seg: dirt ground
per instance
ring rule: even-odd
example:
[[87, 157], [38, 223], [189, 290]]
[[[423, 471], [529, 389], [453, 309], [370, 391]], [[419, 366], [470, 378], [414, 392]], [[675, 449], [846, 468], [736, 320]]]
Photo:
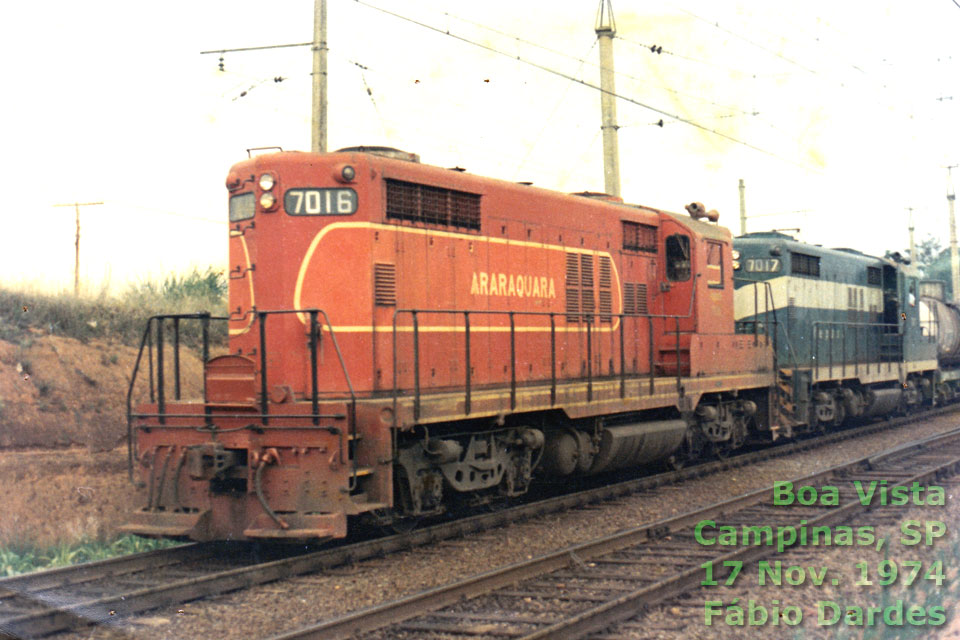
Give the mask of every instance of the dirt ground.
[[[111, 539], [127, 512], [146, 501], [143, 491], [136, 491], [128, 481], [126, 442], [126, 395], [138, 350], [124, 345], [93, 340], [86, 342], [33, 330], [14, 342], [0, 341], [0, 530], [0, 547], [15, 544], [45, 545], [87, 539]], [[181, 350], [183, 397], [198, 397], [202, 388], [202, 367], [198, 357], [185, 349]], [[145, 362], [138, 391], [146, 393]]]
[[0, 541], [0, 547], [25, 545], [40, 547], [93, 539], [104, 541], [114, 538], [129, 512], [146, 502], [145, 490], [136, 490], [128, 480], [126, 447], [119, 447], [109, 451], [92, 452], [85, 448], [73, 447], [59, 450], [36, 450], [0, 451]]
[[[46, 448], [81, 446], [97, 452], [112, 449], [126, 439], [126, 396], [137, 353], [133, 347], [102, 341], [83, 342], [69, 337], [47, 335], [38, 330], [32, 330], [16, 342], [0, 341], [0, 449], [37, 447]], [[202, 367], [197, 356], [185, 349], [181, 349], [182, 392], [188, 397], [199, 395], [202, 384]], [[137, 390], [143, 394], [146, 390], [147, 362], [143, 362]]]

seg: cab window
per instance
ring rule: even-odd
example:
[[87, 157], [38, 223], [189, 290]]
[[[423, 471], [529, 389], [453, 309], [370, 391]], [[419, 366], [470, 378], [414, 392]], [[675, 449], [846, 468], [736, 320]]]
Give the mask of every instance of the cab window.
[[724, 280], [722, 254], [723, 243], [708, 241], [706, 244], [707, 253], [706, 266], [706, 278], [708, 286], [712, 288], [722, 288], [724, 285]]
[[255, 213], [255, 198], [253, 192], [232, 196], [229, 201], [229, 222], [237, 222], [253, 218]]
[[666, 274], [668, 279], [674, 281], [685, 281], [690, 279], [691, 273], [690, 244], [690, 237], [679, 234], [668, 236], [665, 243], [666, 267]]

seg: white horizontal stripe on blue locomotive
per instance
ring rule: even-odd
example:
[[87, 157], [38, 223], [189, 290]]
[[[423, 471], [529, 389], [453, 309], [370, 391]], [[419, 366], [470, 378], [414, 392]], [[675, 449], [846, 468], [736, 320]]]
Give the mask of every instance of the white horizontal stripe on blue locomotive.
[[764, 301], [765, 295], [769, 298], [764, 282], [769, 284], [773, 301], [770, 310], [779, 310], [790, 306], [813, 309], [818, 309], [847, 312], [851, 310], [883, 314], [883, 292], [879, 287], [875, 287], [827, 281], [807, 277], [782, 276], [759, 282], [756, 286], [756, 304], [753, 284], [748, 284], [737, 287], [734, 292], [735, 320], [751, 319], [756, 313], [763, 314], [767, 308]]

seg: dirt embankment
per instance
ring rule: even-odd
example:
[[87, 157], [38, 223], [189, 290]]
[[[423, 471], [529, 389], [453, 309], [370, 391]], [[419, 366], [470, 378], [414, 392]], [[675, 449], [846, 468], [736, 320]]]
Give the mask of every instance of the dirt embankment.
[[[142, 505], [146, 498], [128, 482], [126, 439], [126, 396], [137, 353], [135, 348], [106, 341], [82, 341], [30, 329], [13, 342], [0, 340], [0, 514], [0, 547], [15, 544], [44, 545], [88, 539], [111, 540], [128, 512]], [[198, 397], [202, 388], [202, 367], [198, 356], [184, 348], [180, 353], [183, 397]], [[145, 361], [136, 388], [145, 399], [148, 387]], [[172, 362], [172, 352], [167, 353], [167, 363]]]
[[[134, 347], [97, 340], [82, 342], [73, 338], [49, 335], [33, 329], [15, 342], [0, 341], [0, 448], [55, 447], [81, 446], [94, 451], [110, 450], [124, 442], [126, 437], [126, 396], [137, 352]], [[198, 357], [183, 348], [180, 355], [184, 397], [192, 397], [200, 393], [202, 368]], [[146, 362], [143, 362], [137, 389], [142, 393], [146, 390]]]

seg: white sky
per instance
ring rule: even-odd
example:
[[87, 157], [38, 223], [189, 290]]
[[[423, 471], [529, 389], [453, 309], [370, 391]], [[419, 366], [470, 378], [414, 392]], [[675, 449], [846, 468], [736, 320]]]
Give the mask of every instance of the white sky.
[[[618, 101], [622, 189], [625, 200], [678, 211], [695, 199], [721, 212], [721, 223], [739, 231], [738, 178], [746, 180], [747, 210], [750, 230], [802, 227], [802, 239], [831, 246], [852, 246], [875, 253], [907, 247], [907, 207], [915, 207], [917, 237], [948, 237], [945, 164], [960, 163], [959, 7], [950, 0], [779, 3], [760, 0], [613, 0], [619, 38], [614, 44], [618, 94], [732, 136], [766, 153], [666, 118], [665, 127], [651, 126], [662, 116], [624, 100]], [[225, 55], [225, 72], [201, 50], [305, 42], [312, 38], [313, 0], [138, 3], [90, 0], [86, 2], [16, 3], [6, 7], [0, 42], [5, 84], [0, 140], [3, 145], [4, 231], [0, 233], [0, 281], [50, 289], [73, 288], [73, 209], [52, 207], [55, 203], [104, 201], [81, 211], [81, 276], [88, 291], [197, 266], [225, 265], [227, 240], [225, 176], [230, 165], [246, 157], [246, 148], [273, 145], [289, 149], [309, 149], [311, 55], [308, 47]], [[329, 147], [384, 144], [419, 153], [424, 162], [565, 191], [603, 190], [598, 91], [515, 61], [516, 56], [598, 85], [594, 23], [599, 0], [489, 0], [469, 3], [434, 0], [368, 0], [374, 4], [506, 52], [504, 57], [383, 14], [351, 0], [329, 0]], [[663, 46], [660, 56], [634, 43]]]

